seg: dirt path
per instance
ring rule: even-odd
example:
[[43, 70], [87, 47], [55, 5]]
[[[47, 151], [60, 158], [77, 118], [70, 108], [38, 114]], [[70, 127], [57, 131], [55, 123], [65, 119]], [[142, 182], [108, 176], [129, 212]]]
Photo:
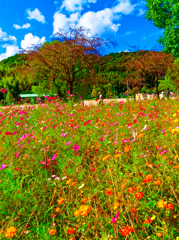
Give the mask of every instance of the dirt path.
[[[26, 106], [28, 107], [29, 106], [37, 108], [37, 107], [41, 105], [39, 104], [33, 104], [35, 105], [27, 104], [23, 104], [21, 105], [13, 105], [12, 107], [15, 108], [19, 108], [17, 109], [24, 108]], [[99, 103], [99, 101], [91, 100], [85, 100], [84, 103], [84, 105], [88, 106], [92, 105], [97, 106]], [[104, 99], [103, 101], [104, 105], [105, 103], [114, 102], [116, 101], [119, 102], [121, 101], [126, 102], [126, 99], [122, 98], [124, 99]], [[4, 109], [9, 108], [12, 106], [2, 106], [4, 107], [0, 107], [1, 110], [1, 108]]]

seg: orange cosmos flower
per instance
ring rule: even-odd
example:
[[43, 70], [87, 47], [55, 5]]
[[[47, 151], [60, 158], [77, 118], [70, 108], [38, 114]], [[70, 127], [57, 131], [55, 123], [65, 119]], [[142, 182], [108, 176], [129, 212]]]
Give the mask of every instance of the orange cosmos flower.
[[137, 199], [141, 199], [143, 196], [143, 192], [137, 192], [139, 193], [135, 194], [135, 198]]
[[173, 210], [174, 208], [173, 204], [171, 203], [167, 203], [169, 204], [165, 205], [165, 209], [166, 208], [170, 210]]
[[159, 180], [158, 180], [153, 183], [156, 185], [161, 185], [161, 181]]
[[131, 208], [131, 213], [134, 213], [138, 210], [134, 208], [132, 210]]
[[124, 189], [126, 185], [124, 183], [120, 185], [121, 189], [123, 190]]
[[133, 193], [134, 193], [136, 189], [133, 187], [129, 187], [128, 190], [128, 192], [132, 194]]
[[48, 231], [50, 235], [54, 235], [56, 232], [56, 230], [55, 229], [51, 229]]
[[84, 205], [80, 207], [79, 212], [80, 210], [80, 214], [83, 218], [84, 217], [90, 212], [90, 207], [88, 205]]
[[116, 210], [118, 208], [119, 204], [119, 202], [116, 202], [113, 207], [113, 210]]
[[151, 218], [147, 219], [143, 222], [143, 224], [147, 224], [152, 222]]
[[63, 199], [65, 198], [60, 198], [58, 201], [58, 205], [62, 204], [65, 200]]
[[86, 197], [81, 201], [83, 202], [80, 202], [85, 204], [87, 200], [88, 201], [89, 200], [88, 197]]
[[145, 183], [147, 183], [151, 181], [153, 177], [151, 174], [148, 174], [143, 181]]
[[80, 211], [78, 210], [77, 209], [74, 213], [74, 216], [77, 217], [80, 215]]
[[123, 228], [121, 228], [123, 229], [118, 232], [122, 234], [122, 236], [126, 236], [132, 232], [134, 232], [134, 230], [131, 226], [127, 226]]
[[76, 182], [74, 182], [73, 181], [72, 186], [75, 186], [76, 184]]
[[74, 228], [69, 228], [67, 232], [68, 234], [72, 234], [76, 232], [75, 231]]
[[67, 182], [66, 180], [66, 184], [69, 185], [71, 183], [71, 179], [70, 178]]
[[113, 194], [111, 191], [111, 188], [107, 188], [106, 195], [107, 196], [109, 196]]
[[128, 146], [124, 147], [124, 152], [126, 152], [131, 151], [129, 150], [133, 147], [131, 146]]
[[5, 232], [5, 237], [10, 239], [11, 238], [16, 235], [17, 229], [15, 227], [11, 226], [12, 227], [7, 228]]
[[55, 212], [59, 212], [61, 210], [60, 207], [57, 207], [55, 210]]
[[162, 233], [156, 233], [157, 238], [158, 237], [162, 237]]
[[166, 205], [166, 201], [162, 200], [160, 200], [157, 204], [159, 208], [164, 208]]

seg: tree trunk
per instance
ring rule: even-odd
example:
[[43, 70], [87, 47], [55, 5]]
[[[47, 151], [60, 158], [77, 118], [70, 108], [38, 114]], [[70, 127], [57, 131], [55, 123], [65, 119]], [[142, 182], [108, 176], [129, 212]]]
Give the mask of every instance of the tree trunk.
[[158, 77], [159, 76], [155, 75], [155, 88], [158, 99], [159, 97], [158, 84]]
[[70, 89], [67, 89], [71, 92], [69, 93], [72, 94], [73, 86], [73, 85], [71, 81], [68, 83], [68, 88]]

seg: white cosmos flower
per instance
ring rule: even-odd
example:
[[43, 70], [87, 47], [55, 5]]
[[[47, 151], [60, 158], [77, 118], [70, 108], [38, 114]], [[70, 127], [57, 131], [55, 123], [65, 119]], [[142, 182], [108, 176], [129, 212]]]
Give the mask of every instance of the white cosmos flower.
[[62, 179], [63, 180], [67, 178], [65, 175]]
[[78, 189], [81, 189], [84, 185], [83, 183]]

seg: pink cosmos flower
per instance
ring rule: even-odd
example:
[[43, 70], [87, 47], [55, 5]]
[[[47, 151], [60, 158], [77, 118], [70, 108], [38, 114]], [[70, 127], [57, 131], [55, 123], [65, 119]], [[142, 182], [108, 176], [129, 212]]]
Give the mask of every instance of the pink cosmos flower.
[[167, 130], [165, 129], [163, 129], [162, 132], [163, 133]]
[[5, 164], [1, 164], [1, 166], [0, 170], [1, 170], [7, 167]]
[[159, 153], [161, 154], [167, 153], [167, 150], [164, 150]]
[[101, 141], [104, 141], [103, 137], [97, 140]]
[[78, 151], [79, 150], [79, 146], [76, 144], [72, 147], [74, 151]]
[[111, 223], [116, 223], [119, 217], [119, 211], [114, 218], [113, 217]]
[[41, 161], [40, 164], [47, 164], [43, 161]]
[[68, 89], [67, 93], [69, 94], [70, 92]]
[[67, 142], [66, 145], [67, 145], [71, 144], [71, 140], [70, 142]]
[[62, 132], [61, 137], [66, 137], [67, 135], [67, 133], [63, 133]]
[[59, 155], [52, 155], [54, 156], [50, 159], [53, 160]]

